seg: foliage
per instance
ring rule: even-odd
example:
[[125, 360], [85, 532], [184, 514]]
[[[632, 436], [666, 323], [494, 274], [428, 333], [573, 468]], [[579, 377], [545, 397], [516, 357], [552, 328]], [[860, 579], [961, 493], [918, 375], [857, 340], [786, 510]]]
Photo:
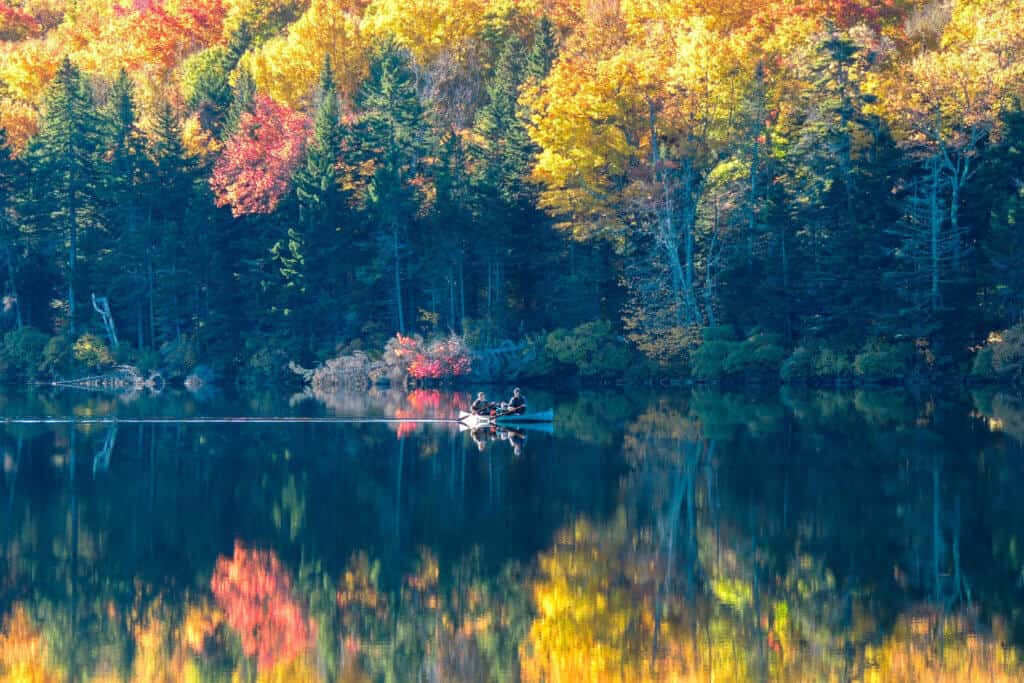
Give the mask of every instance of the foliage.
[[95, 334], [84, 334], [74, 341], [73, 354], [76, 361], [91, 369], [102, 369], [114, 365], [115, 361], [109, 347], [105, 341]]
[[253, 214], [273, 212], [289, 187], [292, 174], [302, 157], [308, 125], [306, 117], [265, 96], [256, 96], [254, 112], [242, 114], [239, 120], [239, 129], [227, 142], [214, 167], [210, 182], [219, 206], [230, 206], [235, 217]]
[[730, 377], [777, 377], [785, 354], [778, 336], [762, 332], [755, 332], [742, 341], [710, 340], [704, 342], [692, 355], [692, 369], [695, 378], [703, 380], [715, 380]]
[[631, 353], [620, 336], [615, 333], [610, 322], [602, 320], [581, 324], [575, 328], [555, 330], [548, 335], [544, 345], [544, 350], [559, 363], [570, 368], [583, 377], [598, 377], [621, 376], [631, 363]]
[[399, 334], [386, 348], [385, 361], [392, 361], [395, 366], [404, 368], [405, 374], [414, 379], [450, 379], [468, 374], [471, 370], [471, 354], [463, 339], [455, 335], [427, 343], [419, 336], [410, 337]]
[[40, 371], [43, 354], [49, 339], [45, 333], [34, 328], [27, 326], [7, 333], [3, 338], [2, 350], [0, 348], [0, 361], [3, 367], [3, 374], [12, 379], [34, 379]]
[[[1024, 303], [1020, 239], [1024, 22], [1019, 1], [869, 3], [861, 0], [745, 3], [626, 3], [351, 0], [140, 0], [136, 2], [22, 0], [0, 4], [0, 272], [12, 330], [29, 323], [50, 336], [97, 328], [87, 296], [106, 296], [119, 330], [141, 354], [190, 338], [203, 360], [235, 372], [280, 370], [275, 355], [244, 346], [251, 338], [308, 363], [357, 338], [382, 342], [394, 335], [461, 333], [473, 349], [555, 332], [552, 349], [536, 347], [538, 366], [605, 378], [635, 370], [634, 349], [663, 372], [683, 374], [701, 343], [718, 344], [695, 356], [702, 378], [771, 374], [779, 347], [795, 348], [782, 373], [821, 382], [857, 373], [847, 352], [877, 339], [914, 339], [946, 368], [963, 367], [990, 330], [1015, 326]], [[762, 331], [779, 339], [754, 343], [719, 336], [718, 327]], [[616, 331], [587, 330], [601, 338], [588, 349], [574, 329], [599, 319]], [[879, 356], [864, 357], [871, 371], [892, 373]]]
[[218, 558], [210, 584], [212, 593], [225, 618], [226, 623], [238, 634], [245, 654], [256, 658], [261, 670], [267, 670], [279, 663], [291, 662], [308, 647], [315, 634], [315, 627], [293, 595], [291, 578], [273, 552], [246, 548], [240, 543], [236, 543], [233, 556]]
[[73, 351], [73, 340], [65, 335], [57, 335], [49, 338], [43, 350], [40, 370], [51, 375], [62, 376], [71, 371], [74, 362]]
[[916, 361], [917, 353], [913, 344], [909, 342], [888, 342], [877, 340], [868, 343], [862, 351], [854, 358], [853, 367], [856, 374], [862, 378], [873, 381], [891, 382], [904, 380], [916, 370]]
[[825, 344], [816, 345], [799, 345], [782, 364], [780, 371], [780, 375], [783, 381], [796, 383], [800, 382], [813, 383], [824, 381], [832, 381], [853, 376], [853, 364], [851, 359], [844, 353]]

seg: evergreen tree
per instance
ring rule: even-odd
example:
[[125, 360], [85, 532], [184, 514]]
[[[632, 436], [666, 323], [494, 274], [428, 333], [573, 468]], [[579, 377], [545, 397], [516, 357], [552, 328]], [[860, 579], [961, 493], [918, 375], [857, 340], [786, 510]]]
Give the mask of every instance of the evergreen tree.
[[24, 240], [19, 224], [19, 218], [16, 206], [19, 200], [19, 194], [26, 186], [28, 182], [27, 170], [23, 161], [14, 156], [8, 142], [6, 130], [0, 128], [0, 256], [3, 260], [2, 266], [6, 271], [4, 294], [5, 300], [10, 301], [16, 328], [20, 329], [24, 323], [19, 295], [20, 263]]
[[148, 153], [152, 169], [150, 211], [152, 227], [152, 256], [147, 262], [147, 307], [149, 336], [155, 347], [159, 342], [179, 339], [185, 332], [195, 328], [195, 321], [186, 326], [190, 312], [196, 308], [194, 284], [199, 276], [194, 252], [201, 243], [202, 235], [188, 219], [198, 169], [183, 145], [179, 118], [171, 105], [165, 102], [158, 106], [156, 120], [149, 138]]
[[340, 263], [342, 256], [341, 223], [345, 200], [339, 185], [337, 166], [342, 150], [345, 132], [341, 122], [339, 102], [329, 55], [326, 55], [316, 99], [319, 100], [312, 137], [307, 147], [305, 160], [294, 175], [294, 187], [299, 219], [296, 227], [289, 228], [287, 238], [273, 245], [273, 253], [278, 260], [287, 295], [285, 299], [285, 312], [298, 328], [309, 334], [311, 342], [315, 343], [317, 336], [336, 331], [341, 293], [338, 288]]
[[230, 104], [227, 109], [221, 131], [221, 139], [226, 139], [232, 136], [237, 130], [242, 114], [252, 111], [255, 105], [256, 85], [251, 72], [246, 68], [242, 67], [237, 70], [235, 82], [231, 92]]
[[538, 22], [534, 36], [534, 41], [531, 47], [525, 66], [525, 75], [536, 82], [542, 81], [547, 75], [557, 55], [557, 38], [554, 25], [547, 16], [542, 16]]
[[[107, 228], [111, 242], [118, 247], [109, 254], [109, 263], [101, 264], [106, 285], [103, 293], [110, 301], [116, 320], [122, 310], [131, 313], [144, 302], [145, 282], [145, 264], [149, 248], [149, 232], [146, 220], [145, 204], [149, 190], [146, 186], [148, 171], [144, 148], [145, 141], [137, 125], [133, 82], [123, 70], [113, 84], [103, 115], [108, 160], [102, 172]], [[137, 342], [142, 349], [143, 339], [140, 333]]]
[[417, 185], [424, 169], [428, 152], [433, 148], [431, 131], [418, 95], [408, 53], [394, 42], [388, 41], [379, 46], [372, 57], [368, 77], [358, 95], [356, 103], [362, 114], [357, 130], [363, 158], [372, 166], [373, 172], [365, 188], [365, 204], [380, 231], [377, 237], [380, 256], [383, 262], [390, 262], [397, 330], [404, 333], [406, 328], [405, 309], [408, 303], [403, 293], [403, 258], [421, 197]]
[[41, 232], [50, 233], [66, 252], [64, 277], [66, 283], [67, 329], [73, 337], [77, 332], [77, 303], [79, 242], [83, 229], [96, 225], [99, 206], [98, 151], [101, 147], [99, 122], [88, 83], [70, 59], [64, 58], [47, 93], [38, 135], [32, 140], [29, 153], [37, 189], [32, 214]]

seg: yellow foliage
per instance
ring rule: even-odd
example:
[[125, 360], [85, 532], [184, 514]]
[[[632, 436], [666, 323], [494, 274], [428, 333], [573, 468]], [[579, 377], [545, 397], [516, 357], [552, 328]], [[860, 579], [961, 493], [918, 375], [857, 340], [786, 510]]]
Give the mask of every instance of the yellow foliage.
[[260, 48], [243, 56], [243, 64], [249, 68], [260, 90], [294, 108], [308, 105], [317, 85], [325, 54], [330, 54], [339, 92], [344, 96], [351, 96], [365, 75], [367, 68], [366, 46], [359, 30], [360, 21], [358, 4], [337, 2], [330, 0], [313, 0], [305, 13], [289, 27], [286, 35], [271, 39]]
[[1024, 680], [1024, 666], [1016, 650], [970, 629], [968, 618], [955, 615], [945, 615], [928, 607], [900, 618], [888, 638], [878, 648], [871, 648], [866, 657], [876, 665], [866, 670], [865, 683], [910, 683], [927, 680], [932, 683], [1007, 683]]
[[63, 676], [54, 671], [48, 671], [46, 667], [47, 655], [46, 648], [40, 633], [22, 605], [16, 604], [11, 614], [5, 619], [2, 633], [0, 633], [0, 681], [15, 683], [46, 683], [63, 680]]
[[457, 57], [463, 56], [471, 40], [481, 33], [489, 7], [487, 0], [373, 0], [367, 8], [364, 17], [363, 29], [368, 38], [376, 40], [392, 37], [400, 44], [409, 49], [418, 63], [423, 64], [431, 62], [444, 52], [451, 52]]

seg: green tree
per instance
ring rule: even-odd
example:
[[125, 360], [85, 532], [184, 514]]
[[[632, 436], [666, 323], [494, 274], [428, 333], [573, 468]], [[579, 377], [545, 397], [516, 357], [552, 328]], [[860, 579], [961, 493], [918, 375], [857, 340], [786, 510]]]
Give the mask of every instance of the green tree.
[[342, 301], [342, 293], [339, 289], [342, 237], [341, 233], [345, 198], [339, 184], [337, 165], [342, 152], [345, 135], [331, 61], [328, 54], [325, 59], [317, 96], [319, 103], [314, 121], [313, 135], [307, 147], [306, 158], [294, 175], [295, 200], [298, 206], [298, 221], [296, 226], [288, 229], [287, 238], [279, 241], [273, 246], [273, 254], [278, 261], [285, 288], [284, 311], [296, 327], [306, 333], [313, 344], [329, 332], [337, 332], [338, 309]]
[[64, 58], [47, 93], [39, 133], [30, 143], [29, 154], [37, 190], [32, 213], [42, 233], [50, 234], [66, 253], [64, 277], [66, 284], [67, 327], [72, 336], [76, 335], [78, 270], [80, 238], [84, 229], [97, 226], [99, 213], [98, 151], [101, 147], [99, 119], [93, 102], [88, 81], [70, 59]]
[[403, 293], [403, 262], [422, 197], [419, 186], [426, 169], [428, 153], [435, 147], [427, 116], [416, 89], [409, 53], [391, 40], [377, 47], [371, 59], [369, 74], [355, 101], [362, 115], [357, 127], [357, 138], [362, 157], [373, 168], [364, 189], [364, 205], [378, 228], [377, 241], [379, 257], [382, 263], [390, 262], [395, 320], [398, 331], [404, 333], [406, 329], [406, 299]]
[[13, 311], [16, 328], [20, 330], [23, 324], [22, 308], [19, 298], [19, 286], [21, 254], [24, 248], [24, 237], [19, 226], [20, 219], [16, 207], [28, 182], [27, 169], [24, 162], [14, 156], [8, 142], [6, 130], [0, 128], [0, 251], [7, 277], [3, 295], [13, 302]]

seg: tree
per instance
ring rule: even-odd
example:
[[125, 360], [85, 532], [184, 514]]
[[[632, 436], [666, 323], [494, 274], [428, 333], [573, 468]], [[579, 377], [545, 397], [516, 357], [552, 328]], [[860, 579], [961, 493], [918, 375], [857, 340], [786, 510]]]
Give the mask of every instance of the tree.
[[31, 143], [29, 153], [38, 192], [33, 208], [33, 217], [43, 231], [51, 233], [66, 252], [65, 273], [67, 300], [67, 329], [73, 337], [77, 330], [76, 287], [78, 283], [79, 240], [83, 229], [98, 222], [98, 167], [97, 150], [101, 149], [97, 114], [89, 90], [89, 83], [69, 59], [64, 59], [47, 94], [40, 133]]
[[144, 338], [142, 334], [142, 307], [145, 300], [146, 265], [151, 256], [151, 233], [147, 207], [152, 188], [147, 183], [149, 176], [148, 160], [145, 155], [145, 141], [138, 127], [133, 82], [123, 70], [114, 83], [103, 113], [104, 130], [108, 152], [102, 175], [104, 206], [110, 238], [121, 248], [109, 256], [110, 263], [104, 269], [111, 291], [101, 294], [113, 297], [115, 311], [127, 310], [117, 306], [122, 302], [134, 302], [138, 319], [138, 348], [144, 348]]
[[303, 115], [263, 95], [256, 95], [254, 112], [241, 114], [238, 131], [228, 140], [214, 167], [210, 182], [215, 194], [218, 206], [230, 206], [235, 217], [252, 214], [273, 212], [289, 187], [293, 172], [300, 161], [305, 147], [308, 119]]
[[308, 333], [311, 343], [320, 334], [336, 330], [336, 325], [330, 323], [338, 319], [337, 308], [343, 298], [340, 290], [342, 249], [341, 223], [346, 206], [346, 198], [340, 187], [337, 166], [343, 151], [345, 131], [341, 122], [339, 101], [330, 55], [325, 55], [317, 97], [319, 103], [304, 161], [296, 170], [293, 180], [298, 211], [298, 224], [288, 230], [288, 237], [274, 245], [273, 252], [278, 261], [287, 292], [284, 314], [294, 318], [298, 327]]
[[421, 200], [421, 189], [427, 154], [433, 146], [426, 114], [419, 99], [407, 51], [389, 40], [377, 47], [371, 60], [369, 75], [355, 101], [361, 114], [356, 130], [361, 155], [370, 169], [364, 177], [362, 196], [365, 207], [375, 220], [380, 232], [377, 237], [381, 259], [389, 261], [394, 288], [395, 321], [399, 332], [404, 333], [406, 328], [405, 301], [403, 294], [403, 257]]
[[24, 241], [19, 225], [20, 219], [14, 204], [22, 199], [21, 193], [28, 184], [28, 171], [23, 160], [14, 157], [8, 142], [6, 131], [0, 127], [0, 248], [3, 260], [2, 267], [6, 268], [6, 279], [4, 289], [4, 308], [13, 308], [15, 327], [21, 329], [23, 322], [21, 303], [18, 297], [19, 263]]

